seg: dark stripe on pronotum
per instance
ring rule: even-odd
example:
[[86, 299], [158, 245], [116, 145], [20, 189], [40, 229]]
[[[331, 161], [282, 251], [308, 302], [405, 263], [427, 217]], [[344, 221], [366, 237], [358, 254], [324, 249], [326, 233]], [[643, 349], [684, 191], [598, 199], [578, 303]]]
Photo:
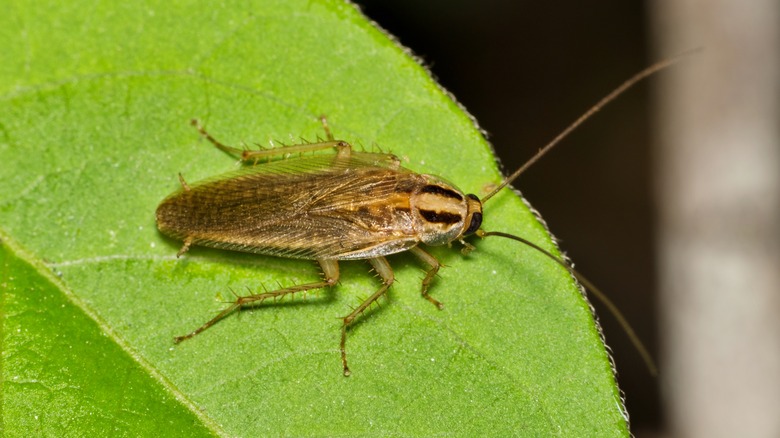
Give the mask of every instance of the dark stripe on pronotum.
[[435, 185], [426, 185], [421, 189], [421, 193], [429, 193], [441, 195], [445, 197], [451, 198], [459, 200], [463, 200], [463, 197], [458, 193], [450, 189]]
[[420, 215], [429, 222], [433, 223], [437, 223], [454, 224], [459, 222], [463, 219], [460, 215], [451, 213], [443, 212], [438, 212], [431, 210], [419, 210]]

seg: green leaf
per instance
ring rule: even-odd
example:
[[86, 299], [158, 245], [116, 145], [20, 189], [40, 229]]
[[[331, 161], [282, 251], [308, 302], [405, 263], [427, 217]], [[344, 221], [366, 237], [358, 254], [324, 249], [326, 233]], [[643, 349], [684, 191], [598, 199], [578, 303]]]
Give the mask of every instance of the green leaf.
[[[231, 292], [313, 281], [320, 275], [313, 263], [194, 248], [179, 260], [175, 256], [180, 244], [159, 235], [153, 216], [158, 202], [178, 187], [178, 171], [190, 182], [235, 169], [235, 162], [202, 140], [188, 122], [193, 117], [201, 120], [225, 144], [293, 143], [323, 135], [317, 117], [325, 113], [336, 136], [369, 149], [377, 147], [401, 156], [409, 169], [439, 175], [480, 196], [501, 179], [489, 147], [471, 121], [412, 58], [350, 5], [339, 1], [255, 1], [214, 4], [203, 2], [60, 2], [15, 4], [0, 16], [0, 163], [0, 202], [2, 349], [2, 426], [4, 435], [84, 435], [111, 430], [118, 435], [182, 434], [331, 436], [336, 435], [509, 435], [626, 436], [627, 424], [608, 358], [588, 306], [567, 272], [534, 250], [501, 238], [472, 242], [478, 249], [465, 257], [457, 246], [431, 250], [445, 265], [430, 292], [446, 304], [441, 312], [419, 296], [420, 266], [411, 255], [390, 256], [398, 281], [380, 306], [374, 306], [348, 333], [347, 346], [353, 376], [342, 377], [338, 350], [340, 318], [378, 287], [367, 262], [343, 262], [341, 284], [331, 290], [263, 306], [228, 318], [196, 337], [174, 347], [172, 339], [202, 324], [233, 298]], [[485, 229], [516, 233], [554, 251], [550, 238], [519, 197], [506, 190], [485, 205]]]

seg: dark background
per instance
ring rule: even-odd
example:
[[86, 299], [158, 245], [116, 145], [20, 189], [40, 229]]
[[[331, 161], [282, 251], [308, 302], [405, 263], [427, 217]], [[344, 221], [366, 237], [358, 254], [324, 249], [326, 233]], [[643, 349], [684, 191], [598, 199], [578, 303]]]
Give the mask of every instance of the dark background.
[[[358, 1], [364, 12], [422, 59], [444, 87], [455, 95], [488, 133], [507, 174], [514, 170], [582, 113], [621, 82], [656, 60], [649, 52], [648, 22], [644, 3], [619, 0], [579, 2], [428, 0]], [[579, 270], [613, 299], [658, 361], [655, 277], [653, 186], [652, 174], [650, 79], [609, 105], [527, 172], [514, 184], [541, 214]], [[595, 305], [619, 370], [618, 381], [625, 394], [634, 433], [641, 435], [662, 431], [663, 421], [657, 380], [650, 375], [618, 323], [597, 301]]]

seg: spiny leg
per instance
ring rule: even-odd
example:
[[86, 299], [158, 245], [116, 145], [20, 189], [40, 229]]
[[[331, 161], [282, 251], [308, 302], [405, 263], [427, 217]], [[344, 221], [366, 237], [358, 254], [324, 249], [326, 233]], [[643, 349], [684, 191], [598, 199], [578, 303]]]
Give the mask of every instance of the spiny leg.
[[347, 365], [345, 345], [346, 339], [346, 331], [348, 326], [353, 323], [357, 316], [364, 312], [367, 308], [384, 294], [394, 282], [394, 274], [390, 265], [384, 257], [378, 257], [369, 260], [373, 267], [383, 280], [383, 285], [367, 299], [365, 300], [347, 316], [343, 318], [343, 322], [341, 330], [341, 339], [340, 346], [344, 376], [349, 376], [351, 373]]
[[178, 175], [179, 181], [182, 187], [182, 188], [185, 192], [189, 192], [191, 189], [190, 187], [184, 179], [183, 175], [180, 172]]
[[[384, 165], [393, 170], [398, 170], [400, 167], [401, 161], [395, 154], [379, 152], [381, 153], [360, 151], [360, 153], [364, 160], [369, 160], [371, 159], [376, 160], [377, 164]], [[320, 121], [325, 132], [328, 141], [334, 141], [335, 139], [330, 129], [325, 115], [320, 115]], [[340, 153], [339, 158], [349, 157], [349, 155]]]
[[432, 255], [422, 249], [418, 246], [417, 246], [410, 249], [411, 254], [412, 253], [425, 263], [431, 267], [426, 273], [426, 275], [422, 282], [422, 288], [421, 293], [423, 297], [433, 304], [439, 309], [443, 309], [444, 305], [440, 302], [429, 295], [428, 290], [432, 281], [435, 277], [442, 264]]
[[191, 236], [187, 236], [183, 241], [183, 244], [179, 251], [177, 252], [176, 256], [178, 259], [182, 255], [188, 251], [191, 246], [193, 240]]
[[279, 155], [308, 152], [332, 148], [336, 149], [338, 158], [348, 158], [351, 154], [351, 145], [345, 141], [332, 139], [329, 134], [329, 141], [286, 146], [277, 148], [258, 150], [245, 150], [225, 145], [217, 140], [203, 128], [197, 120], [193, 119], [191, 123], [206, 139], [219, 149], [231, 154], [240, 157], [241, 161], [257, 160]]
[[286, 295], [309, 290], [323, 288], [332, 286], [336, 284], [339, 278], [339, 269], [337, 260], [318, 260], [324, 275], [324, 280], [319, 282], [306, 284], [280, 289], [275, 291], [246, 296], [237, 297], [234, 303], [222, 311], [216, 316], [195, 330], [188, 334], [174, 338], [174, 343], [179, 343], [187, 339], [191, 338], [212, 326], [231, 313], [250, 303], [261, 302], [266, 299], [271, 298], [277, 298]]
[[327, 140], [331, 141], [335, 140], [334, 136], [333, 136], [328, 124], [326, 115], [321, 115], [319, 119], [326, 134], [326, 136]]

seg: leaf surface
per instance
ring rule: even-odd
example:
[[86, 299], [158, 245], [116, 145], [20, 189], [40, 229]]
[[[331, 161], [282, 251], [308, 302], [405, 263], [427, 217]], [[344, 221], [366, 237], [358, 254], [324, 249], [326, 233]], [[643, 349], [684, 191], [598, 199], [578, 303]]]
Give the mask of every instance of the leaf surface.
[[[398, 278], [389, 295], [348, 332], [347, 347], [353, 376], [342, 377], [338, 349], [340, 318], [379, 286], [365, 261], [341, 263], [341, 283], [331, 290], [264, 305], [228, 318], [195, 338], [174, 347], [172, 337], [189, 332], [219, 311], [236, 293], [314, 281], [320, 277], [313, 263], [195, 248], [178, 260], [179, 243], [159, 235], [154, 222], [155, 207], [178, 186], [177, 172], [192, 182], [236, 169], [236, 162], [201, 139], [188, 120], [198, 118], [224, 143], [238, 145], [293, 143], [323, 135], [317, 116], [325, 114], [335, 135], [363, 148], [395, 152], [411, 170], [439, 175], [480, 196], [501, 178], [489, 147], [469, 118], [407, 53], [348, 4], [338, 1], [254, 1], [239, 2], [17, 3], [0, 17], [0, 46], [5, 52], [0, 74], [0, 202], [2, 349], [2, 425], [5, 435], [81, 435], [113, 429], [122, 435], [180, 434], [333, 436], [338, 435], [508, 435], [625, 436], [627, 426], [607, 355], [587, 305], [567, 272], [531, 249], [503, 239], [472, 240], [478, 250], [464, 257], [456, 245], [431, 250], [445, 265], [430, 292], [446, 304], [441, 312], [419, 297], [420, 266], [410, 254], [389, 257]], [[508, 190], [486, 203], [484, 229], [513, 232], [553, 250], [550, 238], [519, 197]]]

